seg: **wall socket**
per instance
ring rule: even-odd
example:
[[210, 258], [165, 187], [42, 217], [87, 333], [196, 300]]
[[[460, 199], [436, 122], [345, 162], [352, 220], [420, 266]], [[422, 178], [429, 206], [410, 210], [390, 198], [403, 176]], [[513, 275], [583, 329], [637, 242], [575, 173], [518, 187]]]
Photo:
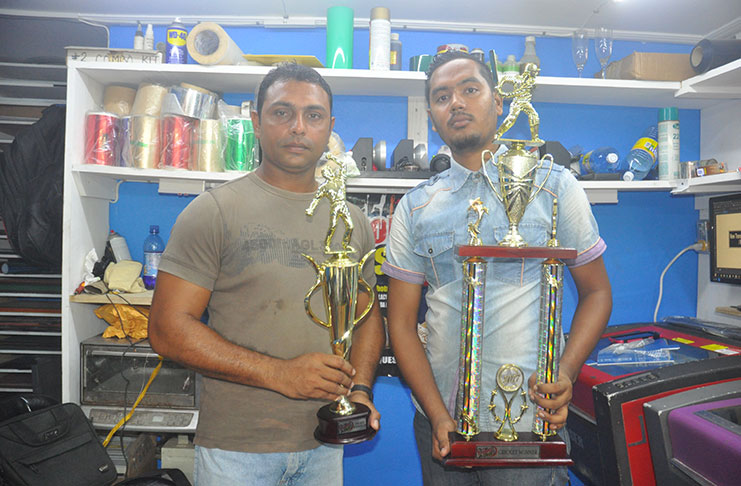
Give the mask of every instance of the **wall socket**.
[[[709, 221], [706, 219], [701, 219], [697, 221], [696, 233], [696, 237], [697, 241], [705, 241], [709, 246], [709, 233], [708, 235], [709, 227]], [[707, 251], [697, 252], [700, 253], [707, 253]]]

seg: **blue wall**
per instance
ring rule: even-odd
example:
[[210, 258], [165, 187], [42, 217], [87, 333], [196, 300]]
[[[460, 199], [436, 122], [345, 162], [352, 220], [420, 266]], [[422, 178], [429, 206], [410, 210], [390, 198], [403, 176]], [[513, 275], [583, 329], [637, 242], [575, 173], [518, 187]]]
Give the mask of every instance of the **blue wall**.
[[[665, 192], [619, 193], [619, 204], [592, 206], [608, 249], [604, 257], [613, 288], [614, 306], [610, 325], [651, 320], [658, 295], [659, 277], [666, 264], [683, 248], [695, 242], [695, 226], [698, 217], [692, 197], [675, 197]], [[382, 415], [382, 430], [373, 442], [346, 447], [346, 485], [400, 484], [411, 485], [422, 484], [411, 429], [412, 408], [408, 389], [399, 379], [382, 377], [376, 383], [377, 406]], [[626, 153], [647, 125], [656, 123], [657, 110], [652, 108], [536, 103], [541, 119], [541, 138], [560, 141], [567, 147], [579, 143], [587, 150], [611, 144], [622, 154]], [[142, 259], [141, 245], [151, 224], [159, 224], [165, 241], [177, 215], [192, 198], [169, 195], [158, 196], [156, 184], [125, 183], [120, 186], [120, 199], [110, 207], [111, 227], [127, 238], [133, 259]], [[341, 96], [335, 100], [336, 130], [350, 150], [358, 137], [365, 136], [386, 140], [390, 152], [400, 139], [406, 138], [406, 98]], [[227, 28], [228, 32], [246, 54], [313, 54], [323, 61], [325, 56], [325, 35], [323, 29]], [[402, 31], [403, 59], [422, 53], [434, 53], [437, 45], [454, 42], [485, 49], [495, 48], [502, 58], [511, 53], [519, 59], [524, 51], [524, 36]], [[693, 252], [682, 256], [668, 273], [664, 283], [664, 299], [658, 317], [671, 314], [696, 315], [697, 260]], [[537, 38], [537, 52], [541, 62], [541, 74], [548, 76], [577, 76], [571, 57], [570, 38]], [[700, 114], [698, 110], [680, 110], [682, 160], [699, 159]], [[614, 60], [635, 52], [688, 52], [692, 46], [618, 41], [614, 43]], [[354, 68], [366, 68], [368, 30], [357, 30], [354, 39]], [[113, 26], [111, 30], [111, 47], [130, 47], [133, 41], [134, 27]], [[566, 289], [564, 316], [567, 331], [577, 293], [570, 279]], [[592, 48], [584, 75], [598, 72], [599, 66]], [[442, 141], [430, 130], [430, 153], [435, 153]], [[164, 40], [164, 27], [155, 27], [155, 42]], [[242, 96], [232, 96], [227, 100], [235, 104]]]

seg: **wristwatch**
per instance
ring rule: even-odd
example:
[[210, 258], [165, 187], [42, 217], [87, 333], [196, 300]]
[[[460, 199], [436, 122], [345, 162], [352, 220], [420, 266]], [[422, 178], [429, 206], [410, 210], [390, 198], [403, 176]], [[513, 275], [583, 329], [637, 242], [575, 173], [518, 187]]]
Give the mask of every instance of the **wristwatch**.
[[371, 402], [373, 401], [374, 396], [371, 388], [365, 385], [361, 384], [356, 384], [351, 388], [351, 392], [359, 391], [364, 392], [367, 394]]

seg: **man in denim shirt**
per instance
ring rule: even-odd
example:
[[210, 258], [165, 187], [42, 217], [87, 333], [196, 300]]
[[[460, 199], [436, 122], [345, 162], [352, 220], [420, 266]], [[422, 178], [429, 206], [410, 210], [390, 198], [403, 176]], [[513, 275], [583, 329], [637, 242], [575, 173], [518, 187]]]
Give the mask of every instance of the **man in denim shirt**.
[[[498, 170], [490, 159], [482, 171], [481, 153], [488, 148], [497, 158], [506, 148], [492, 144], [503, 100], [495, 94], [491, 73], [485, 65], [460, 51], [437, 55], [427, 75], [426, 94], [433, 128], [450, 147], [453, 159], [450, 169], [408, 191], [395, 209], [383, 270], [389, 277], [388, 316], [389, 333], [398, 364], [413, 392], [416, 409], [415, 430], [425, 485], [480, 484], [567, 484], [567, 468], [445, 468], [438, 462], [450, 452], [448, 433], [455, 430], [454, 414], [458, 380], [462, 294], [462, 265], [453, 248], [468, 242], [467, 224], [476, 218], [467, 211], [471, 200], [479, 197], [488, 210], [480, 226], [483, 245], [495, 245], [508, 231], [508, 219], [491, 186], [498, 180]], [[605, 329], [611, 309], [611, 291], [601, 255], [606, 250], [585, 194], [569, 171], [555, 165], [543, 188], [525, 212], [518, 229], [530, 246], [545, 246], [551, 229], [553, 198], [558, 197], [557, 237], [561, 246], [576, 248], [578, 257], [566, 262], [577, 288], [579, 297], [567, 344], [560, 359], [560, 375], [556, 383], [535, 385], [540, 287], [541, 259], [489, 260], [486, 278], [486, 297], [483, 348], [482, 397], [496, 389], [495, 375], [500, 366], [511, 362], [519, 366], [529, 378], [530, 411], [538, 404], [551, 412], [540, 414], [558, 430], [565, 425], [574, 380]], [[417, 315], [424, 282], [428, 282], [426, 324], [428, 333], [425, 347], [417, 335]], [[498, 426], [491, 413], [481, 412], [479, 424], [481, 431], [496, 431]], [[534, 412], [527, 412], [516, 426], [517, 431], [531, 431]], [[539, 168], [535, 184], [540, 187], [548, 170]], [[552, 393], [552, 399], [544, 399], [544, 393]]]

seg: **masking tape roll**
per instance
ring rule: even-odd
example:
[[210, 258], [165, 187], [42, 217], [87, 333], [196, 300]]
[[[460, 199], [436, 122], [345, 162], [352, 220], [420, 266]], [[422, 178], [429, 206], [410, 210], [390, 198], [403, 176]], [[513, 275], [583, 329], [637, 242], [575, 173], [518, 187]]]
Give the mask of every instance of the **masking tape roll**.
[[187, 47], [189, 55], [198, 63], [204, 65], [233, 65], [244, 63], [243, 53], [237, 45], [229, 36], [219, 24], [212, 22], [201, 22], [194, 27], [187, 36]]
[[113, 113], [119, 116], [127, 116], [131, 113], [131, 109], [135, 99], [136, 91], [135, 89], [123, 86], [114, 85], [110, 85], [105, 87], [103, 101], [104, 111]]
[[166, 87], [156, 84], [144, 83], [139, 86], [131, 111], [131, 115], [146, 115], [158, 117], [161, 113], [163, 100], [168, 91]]

